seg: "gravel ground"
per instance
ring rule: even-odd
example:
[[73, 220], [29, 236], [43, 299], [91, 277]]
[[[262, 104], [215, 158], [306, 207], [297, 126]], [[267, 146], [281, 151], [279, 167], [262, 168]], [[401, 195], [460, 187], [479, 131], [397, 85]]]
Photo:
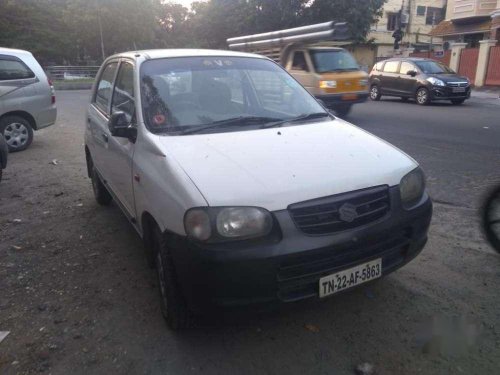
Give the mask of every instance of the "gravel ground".
[[[0, 344], [0, 374], [50, 373], [55, 374], [182, 374], [203, 373], [276, 374], [352, 374], [356, 365], [366, 362], [374, 365], [377, 374], [495, 374], [500, 367], [500, 257], [484, 243], [478, 226], [477, 213], [477, 201], [481, 180], [490, 182], [499, 177], [500, 154], [490, 137], [500, 139], [498, 130], [470, 141], [464, 151], [443, 141], [421, 142], [416, 130], [410, 136], [380, 126], [382, 116], [393, 116], [393, 123], [402, 118], [401, 110], [408, 124], [421, 122], [422, 109], [416, 105], [387, 102], [362, 104], [352, 114], [353, 121], [395, 143], [421, 160], [428, 174], [431, 194], [438, 197], [428, 245], [417, 259], [402, 269], [379, 281], [327, 300], [294, 304], [264, 313], [229, 313], [207, 319], [194, 329], [176, 334], [168, 330], [161, 317], [155, 273], [147, 267], [140, 238], [115, 205], [105, 209], [94, 202], [90, 182], [86, 176], [83, 148], [84, 114], [88, 91], [58, 92], [59, 119], [56, 125], [36, 133], [33, 145], [25, 152], [12, 154], [0, 188], [0, 331], [11, 332]], [[488, 116], [498, 119], [498, 106], [474, 108], [472, 102], [462, 110], [472, 116]], [[427, 110], [447, 118], [451, 106], [434, 106]], [[446, 189], [455, 191], [448, 200]], [[462, 168], [470, 168], [470, 175], [464, 174]]]

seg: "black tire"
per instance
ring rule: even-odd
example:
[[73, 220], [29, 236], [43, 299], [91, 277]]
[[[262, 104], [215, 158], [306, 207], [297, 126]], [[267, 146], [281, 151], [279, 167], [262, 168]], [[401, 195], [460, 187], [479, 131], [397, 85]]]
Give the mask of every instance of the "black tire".
[[428, 89], [424, 87], [422, 87], [418, 89], [415, 95], [415, 99], [419, 105], [423, 105], [424, 106], [430, 104], [431, 100], [430, 95], [430, 93]]
[[[498, 210], [500, 205], [500, 187], [496, 187], [496, 188], [488, 192], [488, 193], [482, 208], [482, 226], [485, 234], [488, 241], [496, 251], [500, 252], [500, 237], [498, 229], [494, 229], [494, 225], [498, 225], [499, 217], [494, 215], [495, 210]], [[497, 207], [494, 207], [496, 203]]]
[[188, 328], [193, 324], [193, 316], [190, 312], [179, 285], [169, 247], [168, 237], [162, 234], [156, 226], [154, 232], [155, 260], [156, 268], [159, 284], [161, 303], [161, 308], [162, 314], [169, 328], [176, 331]]
[[350, 113], [352, 106], [353, 105], [341, 105], [343, 106], [336, 107], [334, 110], [337, 116], [341, 117], [345, 117]]
[[465, 101], [465, 99], [452, 99], [451, 102], [453, 105], [460, 105], [464, 103]]
[[99, 205], [106, 206], [110, 204], [112, 200], [112, 196], [104, 185], [99, 176], [94, 166], [92, 166], [91, 173], [91, 178], [94, 195], [96, 200]]
[[381, 97], [380, 89], [379, 89], [378, 85], [375, 85], [375, 84], [370, 87], [370, 91], [369, 95], [371, 100], [375, 101], [379, 101]]
[[33, 129], [30, 123], [25, 118], [18, 116], [6, 116], [0, 120], [0, 132], [4, 137], [7, 144], [10, 152], [22, 151], [28, 148], [31, 144], [33, 140]]

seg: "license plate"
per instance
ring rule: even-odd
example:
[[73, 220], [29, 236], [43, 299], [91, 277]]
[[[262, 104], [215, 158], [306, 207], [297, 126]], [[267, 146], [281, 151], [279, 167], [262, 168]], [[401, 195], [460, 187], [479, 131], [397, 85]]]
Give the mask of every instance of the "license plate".
[[375, 279], [381, 277], [382, 273], [382, 259], [380, 258], [327, 276], [320, 279], [319, 284], [319, 296], [322, 298], [361, 284]]
[[453, 89], [452, 87], [452, 92], [455, 93], [461, 93], [466, 91], [467, 90], [463, 87], [454, 87]]
[[349, 100], [356, 100], [358, 98], [357, 94], [346, 94], [342, 95], [342, 100], [346, 101]]

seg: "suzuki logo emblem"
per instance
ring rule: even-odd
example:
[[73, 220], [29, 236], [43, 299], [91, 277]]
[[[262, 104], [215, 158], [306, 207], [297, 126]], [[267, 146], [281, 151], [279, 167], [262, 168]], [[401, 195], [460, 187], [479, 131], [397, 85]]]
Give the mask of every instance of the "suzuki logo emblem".
[[358, 218], [358, 214], [355, 206], [349, 203], [345, 203], [340, 207], [339, 212], [339, 216], [341, 220], [347, 222], [351, 223], [352, 222], [357, 218]]

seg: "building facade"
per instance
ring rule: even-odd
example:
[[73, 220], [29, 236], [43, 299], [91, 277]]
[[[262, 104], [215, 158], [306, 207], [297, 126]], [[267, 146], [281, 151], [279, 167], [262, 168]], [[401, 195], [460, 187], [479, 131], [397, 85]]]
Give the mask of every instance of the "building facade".
[[[442, 50], [442, 38], [430, 34], [434, 27], [444, 20], [446, 15], [446, 0], [389, 0], [383, 5], [382, 14], [377, 23], [373, 25], [367, 37], [369, 44], [349, 48], [362, 66], [372, 66], [376, 61], [413, 51]], [[402, 36], [397, 51], [394, 47], [394, 32], [401, 28]]]
[[448, 4], [445, 19], [441, 22], [432, 30], [431, 35], [443, 38], [444, 47], [447, 48], [453, 43], [467, 43], [467, 47], [478, 47], [481, 40], [500, 40], [500, 0], [448, 0]]

